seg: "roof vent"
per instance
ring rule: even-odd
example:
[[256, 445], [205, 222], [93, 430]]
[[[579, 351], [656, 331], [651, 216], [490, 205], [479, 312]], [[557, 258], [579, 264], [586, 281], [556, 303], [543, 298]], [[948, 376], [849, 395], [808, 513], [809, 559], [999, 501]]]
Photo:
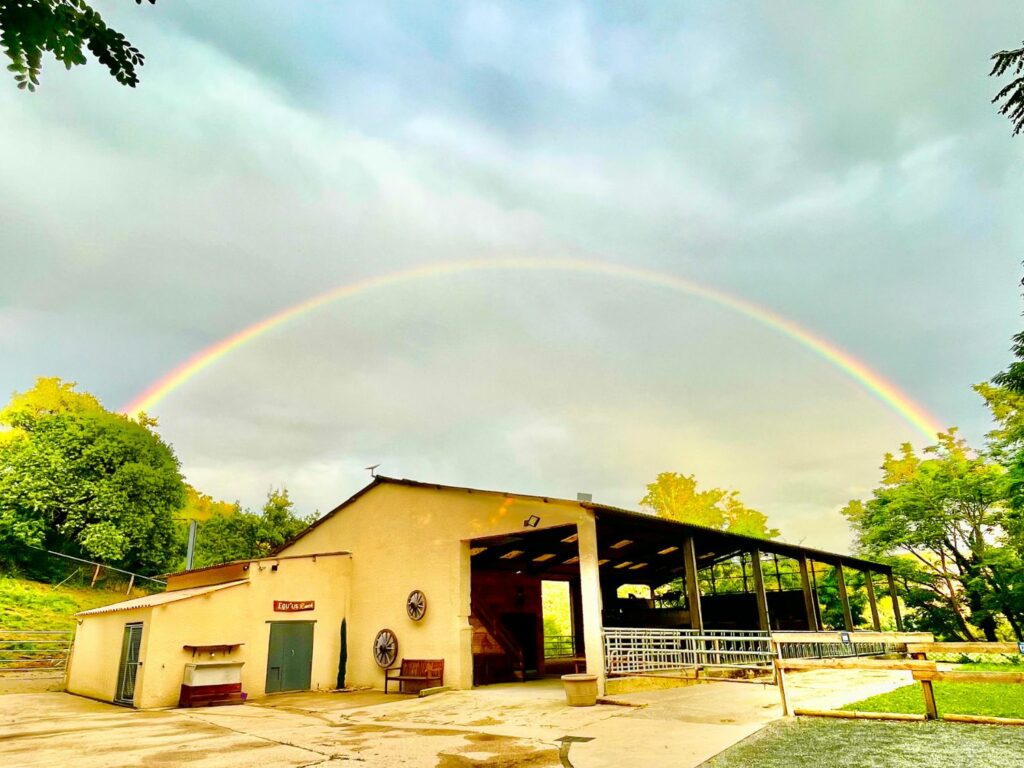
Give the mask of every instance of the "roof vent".
[[577, 494], [577, 500], [580, 502], [592, 502], [593, 496], [591, 493], [579, 492]]

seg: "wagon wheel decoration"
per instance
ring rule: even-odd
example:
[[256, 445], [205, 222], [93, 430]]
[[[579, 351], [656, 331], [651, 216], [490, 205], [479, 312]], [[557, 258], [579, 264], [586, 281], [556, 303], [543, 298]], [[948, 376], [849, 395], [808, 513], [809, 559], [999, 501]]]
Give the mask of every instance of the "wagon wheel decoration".
[[415, 621], [420, 621], [425, 615], [427, 608], [427, 601], [424, 593], [420, 590], [414, 590], [409, 594], [406, 605], [408, 614], [411, 619]]
[[375, 637], [373, 644], [373, 655], [378, 666], [382, 668], [387, 668], [392, 666], [397, 658], [398, 650], [398, 641], [394, 632], [389, 629], [381, 629]]

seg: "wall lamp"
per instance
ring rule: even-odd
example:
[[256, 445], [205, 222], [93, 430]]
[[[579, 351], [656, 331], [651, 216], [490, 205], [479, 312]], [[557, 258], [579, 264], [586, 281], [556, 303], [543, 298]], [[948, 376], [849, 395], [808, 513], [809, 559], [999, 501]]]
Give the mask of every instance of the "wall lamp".
[[525, 527], [536, 528], [540, 521], [540, 517], [536, 515], [530, 515], [523, 523]]

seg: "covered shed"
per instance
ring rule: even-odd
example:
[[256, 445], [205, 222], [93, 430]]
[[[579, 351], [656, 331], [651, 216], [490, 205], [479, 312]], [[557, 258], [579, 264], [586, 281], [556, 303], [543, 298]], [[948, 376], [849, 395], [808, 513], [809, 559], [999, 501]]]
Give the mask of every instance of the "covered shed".
[[[694, 526], [592, 502], [376, 477], [370, 484], [329, 512], [269, 558], [172, 575], [166, 594], [81, 613], [68, 690], [109, 700], [130, 701], [120, 693], [129, 639], [136, 630], [138, 665], [132, 702], [137, 706], [166, 706], [176, 701], [187, 663], [214, 645], [211, 660], [229, 658], [243, 662], [243, 687], [252, 697], [294, 686], [326, 689], [345, 683], [383, 688], [386, 668], [409, 658], [443, 665], [443, 685], [460, 688], [581, 668], [597, 675], [602, 689], [606, 675], [633, 671], [643, 654], [656, 647], [662, 665], [677, 664], [681, 652], [717, 632], [765, 647], [772, 630], [817, 630], [825, 627], [823, 579], [841, 607], [831, 629], [879, 629], [881, 601], [900, 630], [899, 607], [889, 566], [859, 558]], [[273, 669], [284, 623], [311, 622], [311, 657], [309, 679]], [[561, 582], [567, 597], [571, 629], [556, 638], [545, 631], [543, 597], [546, 582]], [[863, 627], [856, 626], [847, 587], [852, 577], [861, 585], [871, 612]], [[281, 606], [308, 606], [300, 613], [282, 616]], [[292, 682], [281, 688], [278, 674]]]

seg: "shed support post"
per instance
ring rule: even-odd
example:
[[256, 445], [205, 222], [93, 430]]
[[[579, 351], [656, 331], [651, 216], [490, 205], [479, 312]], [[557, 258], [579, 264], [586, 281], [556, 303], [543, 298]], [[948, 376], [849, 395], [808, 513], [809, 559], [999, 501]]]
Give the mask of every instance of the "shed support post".
[[838, 591], [843, 613], [844, 625], [845, 630], [849, 631], [853, 631], [853, 622], [843, 569], [842, 560], [836, 562], [834, 567], [837, 579]]
[[806, 555], [801, 553], [798, 560], [801, 583], [804, 599], [807, 622], [807, 627], [809, 631], [818, 631], [820, 628], [817, 621], [817, 613], [814, 595], [812, 591], [808, 571], [808, 565]]
[[770, 626], [766, 593], [761, 560], [761, 552], [755, 549], [751, 551], [751, 559], [752, 571], [754, 579], [755, 595], [757, 605], [759, 629], [763, 631], [770, 631]]
[[703, 631], [703, 623], [701, 603], [701, 598], [697, 573], [697, 563], [694, 536], [686, 536], [683, 542], [683, 550], [685, 570], [685, 578], [688, 608], [690, 616], [690, 625], [692, 629]]
[[903, 632], [903, 625], [898, 600], [895, 581], [891, 571], [887, 572], [888, 587], [894, 615], [897, 631]]
[[586, 665], [586, 672], [597, 676], [598, 694], [603, 696], [605, 692], [606, 666], [603, 639], [602, 598], [598, 559], [598, 543], [595, 516], [591, 513], [577, 524], [581, 595]]
[[865, 568], [864, 573], [866, 581], [866, 587], [869, 603], [872, 619], [873, 630], [877, 632], [881, 631], [880, 619], [876, 599], [873, 582], [873, 573], [869, 570]]

